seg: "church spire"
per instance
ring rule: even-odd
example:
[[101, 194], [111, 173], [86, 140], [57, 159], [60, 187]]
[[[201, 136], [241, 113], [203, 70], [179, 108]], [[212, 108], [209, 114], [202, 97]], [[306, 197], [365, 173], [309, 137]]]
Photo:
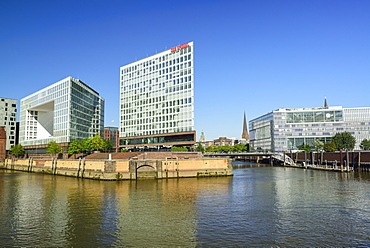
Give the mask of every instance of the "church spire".
[[245, 111], [244, 114], [244, 119], [243, 126], [242, 139], [246, 139], [247, 141], [249, 140], [249, 136], [247, 127], [246, 116]]
[[324, 108], [328, 108], [328, 105], [327, 100], [325, 95], [324, 102]]

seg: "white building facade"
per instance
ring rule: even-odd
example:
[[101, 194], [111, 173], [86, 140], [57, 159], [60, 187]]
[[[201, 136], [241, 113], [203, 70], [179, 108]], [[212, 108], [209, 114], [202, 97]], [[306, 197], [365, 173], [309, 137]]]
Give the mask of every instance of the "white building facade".
[[20, 143], [25, 146], [45, 145], [52, 141], [59, 143], [68, 143], [74, 140], [94, 136], [98, 133], [102, 135], [103, 131], [104, 111], [104, 99], [94, 90], [81, 81], [71, 77], [67, 77], [22, 99], [20, 103]]
[[[194, 83], [193, 42], [189, 42], [126, 65], [120, 68], [120, 125], [119, 129], [121, 138], [136, 137], [142, 137], [142, 141], [136, 141], [136, 143], [166, 143], [165, 137], [170, 137], [163, 134], [190, 132], [194, 131]], [[131, 145], [133, 140], [127, 139], [121, 141], [121, 145]]]
[[4, 126], [4, 128], [6, 132], [6, 150], [9, 150], [11, 146], [16, 144], [16, 134], [17, 128], [16, 124], [17, 106], [17, 100], [13, 99], [4, 98], [0, 98], [0, 126]]
[[316, 138], [324, 143], [330, 142], [332, 137], [337, 133], [348, 132], [352, 134], [356, 139], [355, 150], [360, 149], [359, 145], [363, 139], [370, 139], [370, 107], [360, 108], [342, 108], [340, 105], [335, 107], [300, 108], [286, 109], [280, 109], [276, 110], [254, 119], [249, 122], [251, 140], [250, 141], [251, 147], [257, 150], [261, 150], [278, 152], [283, 151], [295, 150], [302, 145], [308, 145], [312, 146]]

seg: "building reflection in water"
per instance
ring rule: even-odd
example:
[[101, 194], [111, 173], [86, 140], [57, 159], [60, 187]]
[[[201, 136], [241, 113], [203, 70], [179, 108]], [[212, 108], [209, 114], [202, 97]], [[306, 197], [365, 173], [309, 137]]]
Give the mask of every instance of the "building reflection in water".
[[[3, 183], [1, 197], [7, 206], [2, 205], [2, 221], [9, 230], [7, 241], [2, 245], [31, 246], [89, 246], [93, 244], [100, 246], [141, 246], [145, 245], [164, 246], [178, 245], [185, 246], [194, 246], [196, 241], [196, 232], [198, 219], [196, 202], [207, 196], [203, 192], [210, 192], [210, 185], [214, 191], [215, 184], [206, 184], [207, 179], [186, 178], [182, 179], [125, 181], [116, 182], [87, 180], [65, 177], [38, 174], [16, 173], [11, 172], [8, 181]], [[223, 191], [227, 192], [228, 183], [216, 187], [226, 187]], [[3, 233], [1, 238], [5, 237], [7, 233]]]

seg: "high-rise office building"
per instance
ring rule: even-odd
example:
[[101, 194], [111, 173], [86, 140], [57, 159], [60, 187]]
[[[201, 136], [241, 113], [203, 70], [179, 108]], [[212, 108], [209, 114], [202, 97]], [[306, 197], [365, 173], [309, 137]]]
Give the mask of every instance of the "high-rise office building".
[[80, 80], [71, 77], [67, 77], [22, 99], [20, 105], [20, 142], [23, 146], [28, 147], [28, 152], [32, 153], [32, 149], [36, 153], [41, 153], [45, 152], [46, 146], [50, 141], [55, 141], [63, 147], [67, 147], [68, 143], [78, 139], [95, 136], [97, 133], [103, 136], [104, 106], [104, 99], [94, 90]]
[[13, 99], [4, 98], [0, 98], [0, 126], [3, 126], [6, 133], [6, 150], [9, 150], [11, 146], [16, 144], [16, 126], [17, 104], [17, 100]]
[[330, 142], [332, 137], [337, 133], [341, 133], [346, 131], [352, 134], [356, 139], [355, 149], [360, 149], [359, 145], [363, 139], [370, 139], [370, 107], [358, 108], [342, 108], [342, 106], [328, 106], [325, 98], [324, 107], [279, 109], [256, 118], [249, 122], [250, 132], [250, 141], [251, 147], [257, 150], [275, 151], [275, 152], [295, 150], [302, 145], [308, 145], [312, 146], [316, 138], [324, 143]]
[[174, 146], [187, 146], [195, 144], [194, 117], [194, 84], [193, 41], [164, 51], [121, 67], [120, 74], [120, 147], [125, 148], [143, 147], [152, 148], [156, 148]]

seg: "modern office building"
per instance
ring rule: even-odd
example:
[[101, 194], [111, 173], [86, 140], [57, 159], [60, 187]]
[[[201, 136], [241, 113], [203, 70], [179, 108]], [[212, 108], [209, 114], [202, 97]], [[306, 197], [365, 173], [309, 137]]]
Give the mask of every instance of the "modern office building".
[[120, 147], [130, 149], [136, 148], [153, 149], [160, 149], [161, 147], [182, 146], [189, 146], [195, 144], [196, 140], [194, 126], [194, 86], [193, 41], [164, 51], [121, 67], [120, 74]]
[[11, 146], [16, 144], [16, 139], [17, 129], [16, 125], [17, 105], [17, 100], [13, 99], [4, 98], [0, 98], [0, 126], [3, 126], [6, 133], [6, 150], [9, 150]]
[[341, 106], [329, 107], [325, 99], [324, 107], [304, 108], [294, 108], [288, 109], [284, 108], [276, 110], [254, 119], [249, 122], [250, 134], [250, 141], [251, 147], [257, 150], [273, 151], [277, 152], [295, 150], [302, 145], [308, 145], [312, 146], [314, 141], [317, 139], [325, 143], [330, 142], [332, 137], [337, 133], [345, 132], [346, 131], [352, 134], [356, 139], [355, 149], [360, 149], [359, 145], [363, 139], [370, 139], [370, 107], [358, 108], [344, 108]]
[[80, 80], [68, 77], [32, 94], [22, 99], [20, 103], [20, 143], [26, 148], [28, 153], [44, 153], [46, 150], [46, 145], [51, 141], [55, 141], [65, 148], [74, 140], [95, 136], [97, 133], [103, 136], [104, 103], [104, 99], [94, 90]]

